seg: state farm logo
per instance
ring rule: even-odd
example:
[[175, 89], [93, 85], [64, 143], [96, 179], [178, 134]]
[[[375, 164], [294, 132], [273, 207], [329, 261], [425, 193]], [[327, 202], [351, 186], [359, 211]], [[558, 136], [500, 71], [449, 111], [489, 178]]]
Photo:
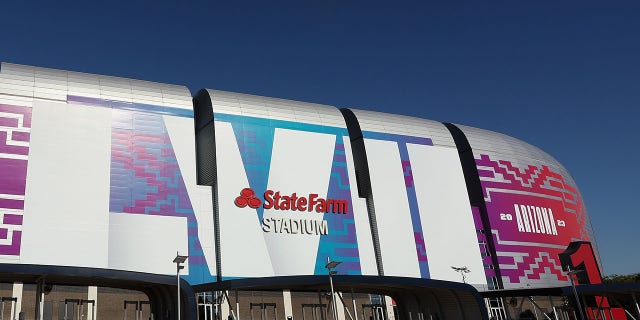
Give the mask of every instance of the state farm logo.
[[234, 202], [237, 207], [243, 208], [247, 206], [257, 210], [262, 204], [262, 208], [267, 209], [292, 211], [324, 213], [347, 214], [349, 211], [349, 204], [348, 200], [340, 199], [323, 198], [314, 192], [307, 195], [301, 195], [296, 193], [286, 194], [281, 194], [281, 191], [266, 190], [262, 196], [263, 199], [257, 198], [254, 189], [247, 187], [242, 190]]
[[241, 208], [248, 206], [254, 209], [257, 209], [261, 204], [261, 200], [256, 197], [255, 194], [254, 190], [250, 188], [245, 188], [243, 189], [242, 189], [239, 196], [234, 201], [235, 205]]
[[[262, 199], [258, 198], [254, 190], [248, 187], [241, 190], [240, 195], [236, 198], [234, 202], [237, 207], [242, 208], [249, 207], [255, 209], [261, 208], [266, 209], [315, 213], [349, 214], [349, 201], [344, 199], [321, 198], [319, 194], [311, 193], [308, 194], [288, 193], [283, 194], [279, 191], [275, 191], [267, 189], [262, 195]], [[329, 234], [329, 224], [327, 219], [323, 219], [313, 215], [304, 216], [298, 215], [294, 215], [290, 217], [284, 216], [275, 216], [263, 217], [260, 223], [262, 230], [266, 233], [289, 234], [312, 235], [325, 235]]]

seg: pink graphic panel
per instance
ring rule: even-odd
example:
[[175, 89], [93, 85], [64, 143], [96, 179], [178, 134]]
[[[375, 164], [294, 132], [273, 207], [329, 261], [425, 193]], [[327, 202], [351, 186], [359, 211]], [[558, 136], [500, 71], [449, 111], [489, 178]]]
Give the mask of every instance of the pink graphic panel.
[[568, 279], [562, 270], [558, 255], [573, 241], [590, 241], [589, 226], [584, 206], [576, 187], [567, 183], [565, 178], [560, 174], [551, 170], [546, 166], [515, 167], [509, 160], [493, 159], [486, 155], [482, 155], [476, 161], [481, 182], [489, 220], [498, 258], [500, 270], [505, 288], [563, 285]]
[[0, 256], [20, 256], [20, 251], [23, 215], [30, 135], [31, 121], [31, 108], [29, 107], [0, 104]]

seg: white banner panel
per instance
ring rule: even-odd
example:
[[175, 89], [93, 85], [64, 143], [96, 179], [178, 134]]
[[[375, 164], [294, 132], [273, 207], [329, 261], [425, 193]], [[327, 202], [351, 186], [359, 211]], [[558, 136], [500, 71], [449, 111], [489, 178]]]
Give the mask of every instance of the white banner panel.
[[224, 122], [215, 122], [216, 153], [225, 157], [218, 157], [217, 162], [218, 194], [219, 198], [230, 201], [218, 201], [218, 205], [220, 221], [220, 240], [222, 244], [221, 252], [222, 266], [222, 272], [225, 277], [249, 277], [274, 276], [273, 269], [256, 210], [248, 206], [242, 208], [235, 205], [232, 200], [238, 197], [240, 191], [249, 185], [236, 139], [231, 124]]
[[429, 262], [429, 270], [431, 278], [435, 279], [462, 282], [460, 274], [451, 268], [466, 266], [471, 272], [467, 274], [466, 282], [482, 286], [486, 285], [486, 279], [478, 245], [478, 241], [463, 174], [457, 150], [453, 148], [411, 144], [407, 144], [407, 148], [411, 161], [411, 165], [418, 204]]
[[[109, 268], [150, 273], [165, 274], [175, 273], [176, 266], [173, 260], [178, 252], [184, 256], [188, 251], [187, 222], [186, 217], [160, 216], [122, 213], [124, 214], [111, 213], [109, 227]], [[187, 260], [181, 273], [185, 276], [189, 274], [189, 260]]]
[[214, 216], [212, 200], [212, 188], [209, 186], [199, 186], [196, 181], [195, 158], [195, 148], [194, 139], [188, 139], [194, 136], [193, 119], [184, 117], [177, 117], [163, 116], [164, 120], [180, 169], [198, 225], [198, 237], [211, 274], [215, 276], [216, 270], [216, 264], [214, 228]]
[[411, 217], [398, 145], [396, 142], [371, 139], [365, 139], [365, 143], [371, 180], [371, 184], [374, 200], [381, 253], [383, 262], [384, 274], [388, 276], [396, 276], [421, 277], [418, 261]]
[[107, 267], [109, 201], [111, 122], [111, 110], [104, 108], [91, 108], [63, 103], [34, 101], [30, 153], [26, 187], [22, 245], [20, 262], [27, 264], [59, 265], [103, 268]]
[[[298, 275], [327, 274], [326, 264], [328, 259], [342, 262], [335, 270], [340, 274], [361, 275], [362, 271], [358, 239], [366, 239], [367, 243], [371, 243], [368, 231], [362, 237], [356, 233], [359, 228], [368, 228], [368, 223], [361, 226], [356, 225], [353, 208], [355, 201], [359, 211], [364, 208], [364, 200], [352, 197], [356, 183], [350, 177], [349, 170], [353, 171], [353, 165], [347, 157], [344, 139], [348, 139], [347, 128], [342, 128], [290, 121], [217, 113], [215, 117], [217, 154], [218, 197], [221, 237], [223, 278], [260, 276], [265, 273], [262, 261], [269, 261], [269, 271], [276, 275]], [[234, 253], [238, 251], [238, 262], [246, 263], [249, 256], [251, 263], [241, 269], [227, 268], [229, 256], [235, 258]]]
[[[290, 195], [294, 193], [302, 197], [312, 194], [317, 194], [319, 198], [326, 199], [332, 165], [332, 160], [336, 137], [332, 135], [312, 132], [281, 129], [275, 129], [273, 148], [269, 174], [268, 189], [280, 191], [284, 195]], [[306, 274], [314, 274], [320, 234], [314, 234], [265, 232], [264, 234], [274, 267], [277, 275]], [[325, 214], [307, 210], [301, 211], [266, 209], [264, 213], [264, 218], [296, 219], [313, 220], [322, 222]]]
[[[356, 176], [354, 166], [349, 166], [348, 171], [350, 181], [352, 181], [354, 185], [351, 189], [352, 203], [352, 208], [354, 216], [360, 259], [361, 269], [363, 275], [378, 275], [376, 260], [372, 237], [368, 212], [365, 198], [359, 198], [357, 187], [355, 186]], [[344, 137], [343, 141], [345, 148], [345, 152], [347, 163], [353, 163], [353, 155], [349, 137]]]

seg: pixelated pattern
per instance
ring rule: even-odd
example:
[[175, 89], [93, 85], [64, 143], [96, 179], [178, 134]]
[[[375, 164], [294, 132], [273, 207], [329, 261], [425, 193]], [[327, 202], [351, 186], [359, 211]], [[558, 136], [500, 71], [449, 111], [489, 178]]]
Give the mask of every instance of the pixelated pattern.
[[[275, 130], [274, 127], [266, 125], [261, 121], [250, 117], [246, 117], [241, 121], [235, 117], [231, 123], [244, 166], [250, 187], [254, 190], [266, 190], [268, 181]], [[264, 208], [260, 205], [257, 209], [258, 222], [262, 220], [264, 213]], [[223, 115], [216, 115], [219, 120]]]
[[146, 114], [165, 115], [189, 118], [194, 118], [194, 114], [192, 109], [187, 109], [172, 107], [129, 102], [96, 98], [71, 95], [67, 95], [67, 101], [69, 104], [90, 105], [109, 108], [116, 110], [131, 111], [139, 111]]
[[0, 104], [0, 234], [0, 257], [16, 257], [20, 255], [22, 229], [29, 148], [32, 110], [30, 107]]
[[401, 164], [403, 172], [411, 217], [417, 258], [420, 271], [422, 278], [430, 278], [425, 240], [423, 234], [422, 223], [418, 206], [417, 197], [414, 185], [414, 181], [411, 167], [411, 163], [407, 148], [407, 143], [433, 146], [432, 139], [381, 133], [367, 131], [362, 133], [364, 137], [370, 139], [384, 140], [397, 142], [401, 160]]
[[[483, 265], [488, 266], [492, 265], [491, 253], [489, 247], [487, 243], [487, 238], [486, 233], [482, 224], [481, 212], [479, 207], [472, 206], [472, 214], [479, 244], [479, 248], [481, 253]], [[495, 269], [490, 269], [485, 267], [485, 276], [490, 278], [496, 276]]]
[[421, 276], [423, 278], [429, 278], [429, 272], [427, 256], [424, 237], [423, 235], [421, 218], [417, 203], [417, 197], [414, 185], [414, 181], [411, 168], [411, 163], [409, 159], [408, 152], [405, 144], [399, 144], [402, 165], [405, 178], [405, 185], [409, 202], [412, 221], [414, 238]]
[[[528, 286], [532, 287], [546, 285], [550, 282], [569, 281], [562, 272], [558, 254], [565, 250], [571, 241], [589, 241], [590, 237], [587, 218], [583, 202], [577, 189], [567, 183], [561, 174], [551, 171], [548, 166], [536, 166], [530, 165], [524, 168], [518, 168], [509, 161], [500, 159], [493, 159], [487, 155], [481, 155], [476, 160], [482, 187], [499, 263], [500, 270], [505, 288]], [[514, 205], [536, 206], [550, 210], [555, 218], [550, 222], [557, 225], [557, 235], [552, 234], [518, 231]]]
[[211, 275], [198, 236], [198, 225], [184, 181], [162, 115], [113, 109], [112, 113], [113, 117], [112, 128], [110, 212], [152, 215], [186, 217], [188, 226], [189, 266], [189, 275], [182, 277], [192, 283], [210, 282], [216, 280]]
[[[333, 260], [338, 260], [344, 262], [335, 269], [341, 274], [352, 274], [359, 275], [361, 272], [350, 188], [347, 172], [346, 156], [342, 139], [349, 136], [346, 129], [317, 125], [299, 123], [288, 121], [215, 113], [214, 115], [215, 121], [231, 122], [250, 186], [257, 194], [261, 194], [267, 189], [274, 139], [275, 128], [329, 134], [336, 136], [336, 142], [327, 198], [348, 199], [349, 209], [347, 214], [324, 214], [324, 220], [328, 222], [329, 234], [320, 237], [314, 273], [319, 274], [326, 274], [327, 270], [324, 266], [329, 255]], [[258, 227], [264, 213], [264, 208], [260, 205], [256, 210], [257, 214], [256, 227]]]
[[331, 174], [328, 190], [327, 198], [336, 199], [347, 199], [349, 208], [347, 214], [325, 214], [323, 219], [327, 221], [330, 230], [329, 234], [321, 237], [316, 260], [315, 270], [315, 274], [320, 274], [328, 272], [325, 266], [327, 258], [343, 262], [335, 268], [339, 274], [348, 274], [361, 275], [361, 270], [353, 210], [347, 164], [343, 140], [343, 136], [337, 134], [335, 144]]

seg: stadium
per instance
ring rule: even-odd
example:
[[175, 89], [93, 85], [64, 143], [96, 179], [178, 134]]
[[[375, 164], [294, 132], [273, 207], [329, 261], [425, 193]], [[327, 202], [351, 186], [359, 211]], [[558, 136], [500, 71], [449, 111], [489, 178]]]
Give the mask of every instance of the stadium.
[[[588, 287], [601, 282], [597, 249], [583, 200], [570, 173], [553, 157], [526, 142], [489, 130], [398, 115], [206, 89], [193, 94], [183, 86], [2, 63], [0, 72], [0, 209], [2, 213], [0, 260], [1, 319], [165, 319], [318, 320], [459, 319], [516, 318], [527, 309], [538, 318], [577, 319], [582, 312], [623, 320], [630, 311], [604, 297], [619, 291], [635, 301], [637, 289]], [[583, 299], [577, 308], [570, 291], [576, 269]]]

